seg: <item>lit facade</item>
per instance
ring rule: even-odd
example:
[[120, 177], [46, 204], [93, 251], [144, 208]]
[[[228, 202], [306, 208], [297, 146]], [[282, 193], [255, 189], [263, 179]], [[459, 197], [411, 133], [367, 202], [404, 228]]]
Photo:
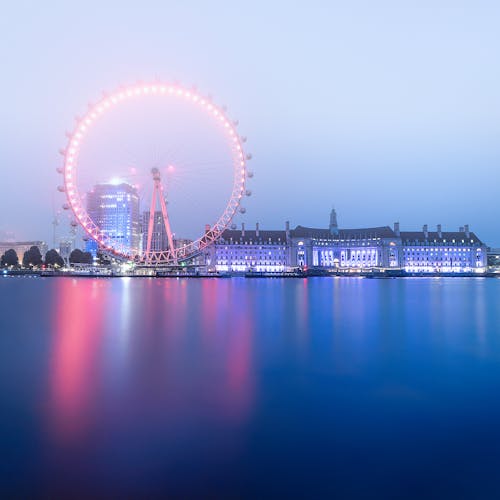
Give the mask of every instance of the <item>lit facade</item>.
[[85, 252], [87, 252], [91, 254], [94, 259], [97, 257], [98, 251], [99, 250], [98, 243], [94, 240], [90, 238], [85, 241]]
[[443, 232], [440, 224], [436, 232], [430, 232], [426, 224], [420, 232], [403, 232], [399, 233], [402, 243], [403, 258], [402, 267], [409, 272], [443, 272], [447, 273], [484, 271], [487, 266], [487, 248], [475, 234], [470, 231], [468, 226], [461, 227], [458, 232]]
[[281, 272], [295, 268], [350, 271], [358, 271], [374, 269], [398, 269], [413, 273], [455, 273], [484, 272], [487, 267], [487, 247], [466, 225], [455, 232], [443, 232], [439, 224], [436, 232], [429, 232], [426, 225], [420, 232], [401, 232], [398, 222], [393, 227], [385, 226], [357, 229], [338, 229], [336, 212], [332, 209], [329, 228], [313, 228], [298, 226], [292, 230], [287, 223], [284, 231], [261, 231], [257, 225], [256, 230], [226, 230], [210, 249], [207, 261], [208, 266], [220, 271], [237, 272], [255, 271], [260, 272]]
[[245, 272], [249, 271], [264, 272], [285, 272], [289, 262], [286, 231], [261, 231], [257, 223], [256, 230], [245, 230], [244, 226], [239, 230], [225, 230], [219, 239], [212, 245], [208, 249], [206, 262], [209, 267], [221, 272]]
[[342, 229], [333, 234], [327, 229], [310, 228], [299, 226], [290, 232], [290, 266], [295, 267], [308, 267], [328, 269], [340, 268], [347, 269], [394, 268], [399, 267], [400, 250], [398, 240], [389, 226], [360, 229]]
[[488, 251], [487, 257], [488, 261], [488, 265], [493, 271], [498, 272], [500, 271], [500, 248], [490, 248]]
[[136, 188], [126, 183], [116, 184], [97, 184], [87, 195], [87, 213], [105, 236], [110, 239], [114, 248], [129, 254], [139, 254], [141, 241], [140, 224], [139, 197]]

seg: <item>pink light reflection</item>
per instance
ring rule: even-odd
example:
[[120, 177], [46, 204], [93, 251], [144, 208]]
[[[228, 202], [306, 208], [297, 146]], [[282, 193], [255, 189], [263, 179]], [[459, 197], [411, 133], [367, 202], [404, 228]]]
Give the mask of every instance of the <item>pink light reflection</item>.
[[48, 416], [51, 431], [62, 444], [72, 442], [82, 436], [90, 425], [90, 409], [94, 392], [94, 370], [100, 341], [99, 336], [102, 329], [103, 305], [100, 295], [100, 283], [96, 281], [61, 279], [57, 281], [57, 308], [53, 310], [55, 335], [53, 345]]
[[[205, 344], [208, 351], [219, 351], [221, 344], [225, 345], [224, 354], [224, 359], [220, 360], [216, 355], [212, 357], [223, 363], [225, 376], [222, 380], [215, 397], [219, 404], [224, 410], [225, 417], [234, 422], [244, 422], [249, 415], [253, 404], [254, 390], [254, 381], [251, 375], [252, 365], [252, 338], [254, 327], [253, 322], [243, 310], [245, 305], [232, 302], [232, 289], [227, 282], [205, 278], [202, 282], [202, 308], [203, 328]], [[232, 309], [236, 312], [226, 315], [224, 311]], [[222, 305], [232, 303], [231, 307], [227, 309]], [[242, 323], [239, 318], [246, 318]], [[220, 336], [223, 331], [225, 336]]]

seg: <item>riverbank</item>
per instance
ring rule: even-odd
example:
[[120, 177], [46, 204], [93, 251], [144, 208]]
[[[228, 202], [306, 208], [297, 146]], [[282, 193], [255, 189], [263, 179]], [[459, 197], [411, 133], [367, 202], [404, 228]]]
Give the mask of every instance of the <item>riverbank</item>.
[[117, 272], [110, 269], [94, 270], [30, 270], [20, 269], [10, 270], [4, 269], [0, 275], [6, 277], [22, 276], [31, 277], [106, 278], [121, 278], [125, 277], [134, 278], [190, 278], [194, 279], [207, 278], [224, 278], [241, 277], [254, 279], [291, 278], [329, 277], [364, 278], [373, 279], [433, 277], [437, 278], [441, 277], [452, 278], [466, 277], [471, 278], [500, 278], [500, 272], [472, 273], [412, 273], [401, 270], [369, 270], [365, 271], [343, 270], [321, 270], [315, 269], [280, 272], [241, 272], [237, 273], [221, 272], [194, 272], [159, 270], [141, 270], [126, 272]]

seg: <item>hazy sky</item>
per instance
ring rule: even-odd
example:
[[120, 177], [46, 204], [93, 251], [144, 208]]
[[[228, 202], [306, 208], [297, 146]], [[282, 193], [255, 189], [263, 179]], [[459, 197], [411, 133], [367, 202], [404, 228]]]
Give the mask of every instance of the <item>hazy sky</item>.
[[332, 203], [336, 206], [341, 227], [391, 224], [400, 220], [403, 229], [418, 229], [425, 223], [453, 230], [467, 222], [488, 244], [500, 246], [500, 219], [497, 214], [500, 178], [500, 3], [493, 1], [439, 1], [209, 2], [125, 1], [115, 2], [5, 2], [0, 19], [0, 46], [2, 113], [0, 124], [0, 230], [14, 230], [18, 238], [51, 240], [52, 199], [57, 209], [65, 201], [55, 187], [61, 182], [54, 169], [62, 163], [57, 150], [65, 145], [65, 131], [73, 127], [75, 117], [105, 89], [152, 78], [175, 79], [213, 95], [216, 102], [228, 105], [231, 116], [240, 120], [240, 132], [248, 137], [248, 150], [253, 153], [253, 196], [245, 202], [247, 226], [259, 220], [262, 228], [283, 227], [285, 222], [326, 227]]

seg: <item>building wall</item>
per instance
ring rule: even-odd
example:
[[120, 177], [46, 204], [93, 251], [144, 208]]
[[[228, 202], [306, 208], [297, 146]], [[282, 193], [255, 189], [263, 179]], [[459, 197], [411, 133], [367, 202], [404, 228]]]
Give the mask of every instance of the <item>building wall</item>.
[[110, 238], [115, 248], [126, 253], [136, 254], [140, 252], [141, 237], [140, 230], [139, 197], [135, 188], [127, 183], [117, 185], [111, 184], [97, 184], [92, 191], [87, 194], [87, 211], [89, 215], [102, 232]]
[[500, 270], [500, 248], [492, 248], [488, 250], [487, 255], [487, 262], [491, 269], [496, 270], [494, 271]]
[[475, 234], [461, 228], [458, 232], [442, 232], [439, 225], [437, 232], [428, 232], [424, 225], [424, 231], [417, 233], [401, 233], [403, 257], [402, 267], [409, 272], [467, 272], [484, 271], [487, 266], [487, 248]]
[[212, 246], [207, 262], [220, 271], [281, 271], [296, 268], [343, 269], [404, 269], [410, 272], [462, 272], [485, 271], [487, 264], [487, 248], [474, 233], [462, 230], [458, 232], [441, 232], [429, 233], [426, 229], [420, 232], [400, 232], [398, 223], [393, 230], [387, 226], [355, 230], [336, 230], [333, 234], [328, 230], [298, 227], [294, 230], [278, 231], [225, 231], [221, 239]]
[[421, 244], [403, 245], [403, 254], [404, 258], [402, 267], [409, 272], [471, 272], [479, 269], [483, 269], [487, 267], [486, 254], [486, 250], [483, 246], [459, 245], [453, 246], [447, 245]]
[[[154, 216], [151, 246], [151, 251], [164, 251], [168, 249], [168, 238], [163, 218], [163, 215], [161, 211], [155, 211]], [[149, 210], [142, 213], [142, 250], [146, 251], [147, 247], [147, 243], [149, 223], [150, 212]]]
[[333, 269], [337, 268], [344, 269], [363, 269], [378, 268], [399, 267], [400, 251], [400, 241], [396, 238], [390, 240], [379, 238], [354, 238], [350, 240], [340, 240], [333, 236], [329, 238], [300, 238], [292, 237], [290, 243], [291, 252], [290, 267], [315, 267], [327, 269]]
[[94, 259], [97, 257], [98, 251], [98, 245], [96, 241], [92, 239], [88, 239], [85, 243], [85, 251], [90, 253]]
[[220, 239], [208, 248], [207, 255], [207, 267], [223, 272], [245, 272], [249, 271], [264, 272], [283, 272], [289, 267], [288, 258], [288, 251], [285, 231], [246, 231], [225, 231]]
[[259, 272], [284, 272], [288, 267], [286, 245], [282, 244], [217, 244], [213, 245], [213, 252], [210, 257], [210, 265], [215, 266], [216, 271], [225, 271], [244, 272], [252, 270]]

